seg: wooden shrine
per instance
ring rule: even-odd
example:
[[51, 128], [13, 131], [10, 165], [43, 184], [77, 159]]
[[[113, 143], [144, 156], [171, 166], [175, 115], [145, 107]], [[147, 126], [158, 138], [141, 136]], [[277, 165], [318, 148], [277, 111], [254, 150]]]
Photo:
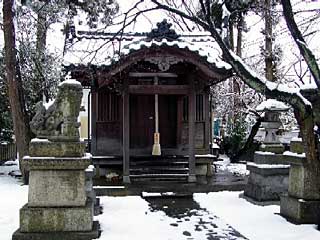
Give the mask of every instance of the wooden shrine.
[[[132, 158], [146, 157], [150, 156], [150, 161], [157, 161], [157, 159], [172, 156], [177, 157], [181, 156], [188, 160], [188, 180], [191, 182], [195, 181], [195, 172], [196, 156], [210, 154], [209, 144], [211, 137], [210, 103], [209, 99], [210, 86], [224, 80], [232, 74], [230, 69], [221, 59], [219, 64], [198, 53], [202, 50], [195, 49], [191, 41], [187, 41], [170, 29], [170, 24], [163, 22], [150, 33], [146, 34], [145, 38], [126, 46], [126, 52], [117, 59], [105, 65], [86, 65], [69, 66], [72, 77], [91, 88], [90, 100], [91, 130], [91, 152], [98, 166], [99, 160], [122, 165], [124, 182], [130, 182], [130, 162]], [[161, 150], [152, 158], [153, 144], [159, 140]]]

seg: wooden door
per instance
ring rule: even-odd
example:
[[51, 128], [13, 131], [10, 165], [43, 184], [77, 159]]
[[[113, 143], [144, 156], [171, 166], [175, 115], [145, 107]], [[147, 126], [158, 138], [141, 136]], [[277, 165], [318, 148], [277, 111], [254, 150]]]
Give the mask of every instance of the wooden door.
[[155, 127], [154, 118], [154, 95], [130, 95], [130, 147], [133, 148], [147, 149], [147, 151], [151, 153], [153, 142], [153, 135]]
[[162, 148], [173, 148], [177, 146], [177, 96], [173, 95], [160, 95], [159, 98], [159, 124], [160, 140], [160, 144]]

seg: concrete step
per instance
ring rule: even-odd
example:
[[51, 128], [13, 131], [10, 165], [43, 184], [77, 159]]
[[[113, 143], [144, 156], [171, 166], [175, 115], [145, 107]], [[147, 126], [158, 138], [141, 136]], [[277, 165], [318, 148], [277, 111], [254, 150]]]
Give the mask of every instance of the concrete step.
[[146, 160], [142, 161], [130, 161], [130, 165], [133, 166], [146, 166], [144, 165], [151, 166], [188, 166], [188, 162], [187, 161], [183, 161], [175, 160], [176, 161], [168, 160], [169, 161], [161, 160], [162, 161], [155, 160], [153, 161], [149, 160]]

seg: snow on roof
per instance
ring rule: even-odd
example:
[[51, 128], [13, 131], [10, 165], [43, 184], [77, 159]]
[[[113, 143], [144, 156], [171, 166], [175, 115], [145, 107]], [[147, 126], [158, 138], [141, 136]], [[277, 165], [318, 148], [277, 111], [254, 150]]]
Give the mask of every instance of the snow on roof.
[[197, 32], [180, 35], [175, 39], [167, 39], [166, 37], [156, 38], [147, 37], [149, 33], [126, 33], [121, 36], [116, 36], [113, 34], [95, 31], [77, 31], [68, 46], [67, 51], [64, 57], [64, 65], [67, 66], [72, 64], [77, 65], [86, 65], [88, 64], [109, 66], [118, 61], [122, 57], [127, 55], [134, 51], [137, 51], [143, 48], [149, 48], [155, 46], [167, 46], [182, 49], [186, 49], [199, 55], [200, 56], [205, 58], [209, 64], [214, 64], [216, 68], [221, 68], [226, 70], [230, 70], [231, 66], [222, 60], [222, 53], [218, 45], [208, 33], [202, 32]]
[[256, 111], [262, 112], [267, 110], [280, 111], [284, 111], [289, 109], [290, 107], [288, 106], [284, 103], [274, 99], [267, 99], [267, 100], [263, 102], [256, 107]]

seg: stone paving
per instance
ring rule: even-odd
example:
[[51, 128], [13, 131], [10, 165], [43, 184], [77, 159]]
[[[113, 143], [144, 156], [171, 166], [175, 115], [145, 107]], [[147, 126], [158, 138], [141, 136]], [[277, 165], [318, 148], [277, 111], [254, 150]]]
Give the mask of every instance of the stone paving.
[[[148, 205], [148, 210], [144, 212], [147, 215], [152, 215], [152, 221], [158, 221], [164, 232], [180, 234], [178, 239], [183, 239], [190, 240], [195, 239], [220, 240], [228, 239], [232, 240], [239, 239], [248, 239], [213, 213], [202, 207], [193, 199], [192, 193], [210, 192], [226, 190], [231, 191], [239, 191], [243, 190], [246, 182], [245, 176], [230, 172], [227, 169], [219, 168], [213, 177], [200, 177], [196, 183], [152, 182], [140, 182], [128, 185], [123, 185], [119, 183], [117, 186], [109, 186], [115, 184], [107, 184], [104, 182], [95, 182], [101, 186], [95, 188], [97, 195], [101, 197], [102, 205], [108, 205], [114, 200], [113, 196], [124, 196], [116, 199], [123, 201], [129, 196], [135, 196], [142, 201], [146, 201]], [[153, 193], [165, 193], [166, 192], [173, 192], [174, 196], [167, 196], [164, 194], [161, 196]], [[101, 217], [105, 219], [107, 216], [108, 209], [106, 209]], [[175, 239], [164, 235], [162, 239]], [[118, 207], [116, 202], [113, 207]], [[148, 222], [147, 217], [144, 221]], [[119, 203], [119, 207], [123, 206]], [[148, 223], [145, 227], [148, 228]], [[142, 193], [149, 192], [146, 194]]]

